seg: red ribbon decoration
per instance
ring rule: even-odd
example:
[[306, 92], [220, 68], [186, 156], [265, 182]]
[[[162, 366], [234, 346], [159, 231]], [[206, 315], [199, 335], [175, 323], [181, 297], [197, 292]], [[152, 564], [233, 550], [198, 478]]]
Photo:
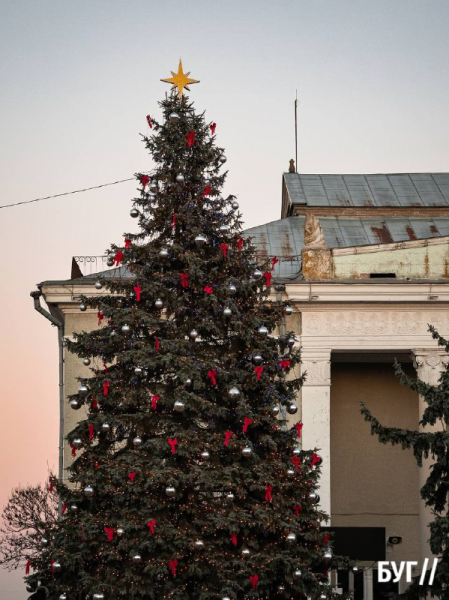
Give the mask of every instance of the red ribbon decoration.
[[244, 241], [243, 238], [239, 237], [237, 241], [237, 246], [238, 250], [241, 250], [243, 246]]
[[295, 512], [296, 516], [298, 516], [302, 509], [302, 506], [299, 504], [291, 508]]
[[150, 529], [152, 535], [153, 534], [155, 533], [155, 529], [156, 521], [154, 518], [148, 521], [147, 520], [147, 525]]
[[246, 417], [244, 418], [243, 433], [246, 433], [249, 426], [250, 425], [253, 423], [253, 419]]
[[316, 464], [320, 462], [320, 459], [318, 455], [314, 452], [313, 451], [311, 465], [312, 467]]
[[73, 444], [70, 444], [71, 451], [71, 455], [72, 457], [76, 457], [76, 450]]
[[256, 589], [259, 578], [260, 577], [256, 574], [253, 576], [249, 576], [249, 579], [252, 585], [252, 589], [255, 591]]
[[128, 475], [129, 480], [130, 478], [131, 483], [134, 483], [134, 480], [137, 474], [137, 472], [130, 472]]
[[204, 288], [204, 292], [206, 292], [208, 294], [212, 294], [213, 292], [213, 288], [209, 286], [205, 286]]
[[128, 249], [129, 248], [131, 244], [131, 240], [126, 238], [125, 239], [125, 249]]
[[94, 427], [92, 423], [91, 422], [88, 426], [89, 434], [89, 441], [91, 441], [93, 439], [94, 435]]
[[272, 274], [270, 272], [266, 271], [264, 274], [264, 276], [267, 288], [268, 286], [269, 288], [271, 284]]
[[324, 544], [328, 544], [329, 540], [330, 542], [331, 536], [330, 534], [326, 534], [323, 538], [323, 542]]
[[272, 502], [272, 496], [273, 486], [267, 484], [265, 490], [265, 501]]
[[160, 342], [158, 338], [156, 336], [155, 338], [155, 348], [156, 352], [158, 352], [160, 348]]
[[141, 295], [142, 289], [140, 285], [136, 285], [138, 286], [134, 286], [134, 288], [133, 288], [136, 295], [136, 299], [139, 303], [141, 300]]
[[98, 469], [99, 467], [99, 463], [96, 461], [94, 465], [95, 469]]
[[296, 456], [293, 456], [291, 460], [291, 462], [295, 465], [295, 469], [297, 473], [299, 470], [300, 458]]
[[224, 445], [227, 447], [229, 447], [229, 442], [233, 435], [234, 435], [232, 431], [226, 431], [225, 434], [225, 438]]
[[203, 193], [202, 194], [202, 198], [203, 198], [210, 195], [211, 193], [211, 189], [210, 185], [207, 185]]
[[301, 438], [302, 429], [303, 427], [303, 423], [301, 422], [295, 424], [295, 427], [297, 431], [298, 437]]
[[31, 562], [29, 559], [26, 563], [25, 569], [25, 573], [27, 576], [30, 572]]
[[104, 372], [106, 374], [108, 374], [108, 369], [106, 364], [103, 360]]
[[264, 371], [264, 367], [262, 366], [256, 366], [254, 369], [254, 370], [257, 375], [257, 381], [259, 381], [262, 373]]
[[51, 477], [49, 477], [49, 492], [53, 492], [54, 491], [54, 487], [52, 482], [53, 480], [53, 478]]
[[148, 124], [150, 128], [151, 130], [153, 126], [150, 115], [147, 115], [146, 118]]
[[104, 396], [108, 396], [109, 392], [109, 387], [111, 382], [109, 381], [105, 381], [107, 382], [103, 382], [103, 394]]
[[169, 438], [168, 439], [168, 443], [171, 447], [171, 453], [174, 454], [175, 454], [176, 450], [176, 446], [178, 442], [176, 438], [173, 439]]
[[231, 534], [230, 538], [233, 545], [236, 546], [237, 546], [237, 536], [234, 532], [234, 534]]
[[157, 406], [157, 402], [159, 401], [160, 397], [156, 395], [152, 395], [151, 398], [151, 408], [154, 410], [156, 410]]
[[64, 515], [67, 509], [67, 506], [65, 501], [64, 500], [61, 511], [61, 515]]
[[280, 361], [280, 367], [285, 370], [289, 367], [290, 367], [291, 361], [289, 360], [284, 359]]
[[176, 576], [176, 569], [178, 565], [178, 561], [179, 560], [175, 559], [170, 561], [169, 562], [168, 564], [173, 576]]
[[119, 266], [124, 257], [123, 253], [120, 249], [116, 254], [114, 258], [114, 262], [117, 267]]
[[177, 218], [175, 213], [172, 218], [172, 222], [171, 227], [173, 230], [175, 227]]
[[228, 258], [227, 257], [227, 251], [229, 248], [229, 247], [226, 243], [222, 243], [220, 246], [220, 248], [222, 251], [224, 259]]
[[91, 405], [93, 409], [98, 409], [98, 402], [96, 397], [95, 397], [91, 399], [93, 400], [92, 401]]
[[216, 379], [217, 371], [215, 370], [209, 370], [208, 372], [208, 376], [211, 380], [211, 385], [215, 386], [217, 384]]
[[211, 135], [214, 135], [215, 133], [216, 128], [216, 124], [215, 122], [210, 125]]
[[184, 288], [188, 288], [189, 286], [189, 274], [187, 273], [180, 273], [180, 276], [183, 289]]
[[101, 326], [102, 320], [103, 322], [104, 317], [103, 313], [100, 311], [97, 312], [98, 322], [98, 326]]
[[195, 131], [191, 131], [186, 134], [187, 141], [188, 145], [189, 148], [193, 146], [195, 142]]
[[146, 185], [150, 182], [150, 177], [147, 175], [141, 175], [140, 177], [140, 181], [142, 185], [144, 190], [145, 190]]
[[273, 271], [275, 266], [279, 261], [280, 260], [276, 257], [273, 257], [271, 260], [271, 270]]
[[108, 538], [108, 542], [112, 542], [113, 541], [114, 529], [111, 527], [105, 527], [104, 530]]

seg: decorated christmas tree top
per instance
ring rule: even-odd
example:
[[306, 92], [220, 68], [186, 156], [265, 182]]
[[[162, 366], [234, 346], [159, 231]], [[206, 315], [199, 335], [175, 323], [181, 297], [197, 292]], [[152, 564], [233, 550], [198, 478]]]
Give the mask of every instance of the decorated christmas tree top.
[[112, 247], [110, 263], [126, 266], [131, 277], [104, 278], [99, 285], [108, 288], [108, 294], [83, 299], [83, 306], [98, 310], [98, 330], [78, 334], [68, 348], [93, 369], [91, 378], [80, 381], [79, 393], [69, 398], [73, 410], [85, 406], [88, 415], [68, 435], [75, 459], [69, 470], [70, 485], [51, 479], [63, 503], [61, 520], [47, 535], [49, 543], [32, 565], [31, 585], [39, 581], [50, 589], [50, 599], [215, 599], [328, 597], [332, 595], [326, 575], [330, 559], [329, 538], [318, 528], [325, 515], [318, 510], [316, 489], [321, 459], [315, 452], [300, 451], [301, 422], [290, 430], [278, 416], [296, 412], [295, 396], [303, 380], [293, 375], [300, 355], [282, 338], [271, 335], [290, 308], [283, 303], [268, 302], [275, 258], [257, 263], [253, 245], [241, 236], [241, 222], [235, 197], [220, 195], [225, 179], [223, 150], [215, 145], [216, 125], [196, 113], [182, 91], [192, 81], [179, 65], [178, 73], [168, 80], [177, 91], [161, 102], [162, 120], [147, 116], [150, 135], [143, 137], [156, 165], [151, 174], [138, 174], [138, 192], [130, 215], [139, 219], [140, 232], [125, 234], [125, 244]]

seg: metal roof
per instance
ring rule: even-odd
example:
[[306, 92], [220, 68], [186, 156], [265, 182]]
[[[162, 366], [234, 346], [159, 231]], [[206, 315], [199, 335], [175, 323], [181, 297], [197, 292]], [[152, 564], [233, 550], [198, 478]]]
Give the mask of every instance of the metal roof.
[[308, 206], [369, 207], [445, 207], [449, 206], [449, 173], [384, 174], [357, 174], [347, 175], [284, 173], [284, 178], [291, 203]]

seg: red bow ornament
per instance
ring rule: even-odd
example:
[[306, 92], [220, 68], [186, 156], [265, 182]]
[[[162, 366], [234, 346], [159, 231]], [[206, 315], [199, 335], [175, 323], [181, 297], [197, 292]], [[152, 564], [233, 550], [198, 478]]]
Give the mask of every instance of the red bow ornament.
[[157, 402], [159, 401], [160, 397], [156, 395], [152, 395], [151, 398], [151, 408], [154, 410], [156, 410], [157, 406]]
[[150, 181], [150, 177], [147, 175], [141, 175], [140, 178], [141, 185], [143, 186], [143, 190], [145, 190], [146, 184], [147, 186]]
[[265, 501], [270, 502], [272, 502], [272, 496], [273, 486], [271, 485], [266, 485], [265, 492]]
[[71, 455], [72, 457], [76, 457], [76, 450], [73, 444], [70, 444], [71, 451]]
[[284, 359], [280, 361], [280, 367], [285, 370], [289, 367], [291, 363], [290, 360], [286, 360]]
[[250, 425], [254, 422], [253, 421], [251, 418], [246, 417], [244, 418], [243, 433], [246, 433], [249, 426]]
[[297, 473], [299, 470], [300, 458], [296, 456], [293, 456], [291, 460], [291, 462], [295, 465], [295, 469]]
[[155, 529], [156, 521], [155, 519], [150, 519], [152, 520], [147, 521], [147, 525], [150, 529], [152, 535], [153, 534], [155, 533]]
[[229, 447], [229, 444], [231, 437], [232, 439], [233, 433], [232, 431], [226, 431], [225, 434], [225, 438], [224, 445], [227, 447]]
[[273, 271], [275, 266], [279, 261], [280, 260], [276, 257], [273, 257], [271, 260], [271, 270]]
[[134, 480], [137, 474], [137, 472], [130, 472], [128, 475], [128, 477], [132, 484], [133, 482], [134, 484]]
[[53, 482], [53, 478], [51, 477], [49, 477], [49, 492], [53, 492], [54, 490]]
[[150, 128], [151, 130], [153, 126], [150, 115], [147, 115], [146, 118], [148, 124]]
[[89, 441], [91, 441], [93, 439], [94, 435], [94, 427], [92, 423], [91, 422], [88, 426], [89, 436]]
[[114, 262], [115, 266], [119, 266], [121, 261], [123, 260], [124, 256], [123, 252], [120, 250], [118, 251], [117, 251], [114, 258]]
[[226, 243], [222, 243], [220, 246], [220, 248], [222, 251], [224, 259], [228, 258], [227, 257], [227, 251], [229, 248], [229, 247]]
[[326, 534], [323, 538], [323, 544], [327, 545], [331, 538], [331, 535], [330, 534]]
[[211, 193], [211, 189], [210, 185], [207, 185], [205, 189], [202, 194], [202, 198], [203, 198], [210, 195]]
[[212, 294], [213, 292], [213, 288], [209, 286], [205, 286], [204, 288], [204, 292], [206, 292], [208, 294]]
[[211, 136], [212, 135], [216, 134], [215, 133], [216, 128], [216, 124], [215, 122], [210, 125]]
[[173, 576], [176, 576], [176, 569], [178, 565], [178, 561], [179, 560], [175, 559], [170, 561], [169, 562], [168, 564]]
[[252, 576], [249, 576], [249, 579], [252, 585], [252, 588], [255, 592], [258, 582], [259, 578], [257, 574], [256, 574]]
[[211, 381], [211, 385], [215, 386], [217, 384], [216, 379], [217, 371], [215, 370], [209, 370], [208, 373], [208, 377], [209, 377]]
[[158, 338], [156, 336], [155, 339], [155, 351], [158, 352], [160, 348], [160, 342]]
[[264, 367], [262, 366], [257, 366], [253, 368], [257, 376], [257, 381], [259, 381], [262, 373], [263, 373], [264, 369]]
[[171, 453], [174, 454], [175, 454], [176, 450], [176, 446], [178, 442], [176, 438], [173, 439], [169, 438], [168, 439], [168, 443], [171, 447]]
[[237, 246], [238, 250], [241, 250], [243, 246], [244, 241], [243, 238], [239, 237], [237, 241]]
[[134, 288], [133, 288], [136, 295], [136, 299], [139, 303], [141, 300], [141, 295], [142, 289], [140, 285], [136, 285], [138, 286], [134, 286]]
[[298, 437], [301, 438], [302, 429], [303, 427], [303, 423], [301, 422], [295, 424], [295, 429], [296, 427]]
[[26, 563], [25, 569], [25, 573], [27, 576], [30, 572], [31, 562], [29, 559]]
[[311, 465], [312, 467], [316, 464], [320, 462], [320, 457], [314, 452], [313, 451]]
[[184, 288], [188, 288], [189, 286], [189, 274], [187, 273], [180, 273], [180, 277], [182, 286]]
[[186, 134], [187, 143], [189, 148], [193, 146], [195, 142], [195, 131], [191, 131]]
[[106, 533], [108, 540], [108, 542], [112, 542], [113, 540], [114, 533], [114, 529], [110, 527], [105, 527], [104, 530], [105, 534]]
[[93, 409], [98, 409], [99, 405], [98, 404], [97, 398], [96, 397], [92, 398], [92, 400], [91, 405]]
[[173, 230], [175, 227], [177, 218], [175, 213], [172, 218], [172, 222], [171, 227]]
[[299, 504], [293, 507], [292, 508], [292, 509], [295, 513], [296, 516], [298, 516], [302, 509], [302, 506]]
[[104, 317], [103, 313], [100, 311], [97, 312], [98, 322], [98, 326], [101, 326], [102, 320], [103, 322]]
[[129, 248], [131, 244], [131, 240], [126, 238], [125, 239], [125, 249], [128, 249]]
[[267, 288], [268, 286], [269, 288], [271, 284], [272, 274], [270, 272], [266, 271], [264, 274], [264, 276]]
[[103, 383], [103, 394], [104, 396], [108, 396], [109, 392], [110, 381], [106, 381], [104, 382]]
[[234, 534], [231, 534], [230, 538], [233, 545], [236, 546], [237, 546], [237, 536], [234, 532]]

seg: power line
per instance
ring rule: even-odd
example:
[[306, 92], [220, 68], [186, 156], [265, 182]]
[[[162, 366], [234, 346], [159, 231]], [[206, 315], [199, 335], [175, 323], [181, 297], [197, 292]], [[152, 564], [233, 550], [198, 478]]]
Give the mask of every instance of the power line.
[[62, 193], [34, 199], [0, 206], [0, 208], [6, 208], [26, 204], [37, 202], [54, 198], [85, 192], [92, 190], [114, 185], [129, 181], [135, 180], [135, 177], [125, 179], [116, 181], [86, 188], [76, 190], [69, 192]]

